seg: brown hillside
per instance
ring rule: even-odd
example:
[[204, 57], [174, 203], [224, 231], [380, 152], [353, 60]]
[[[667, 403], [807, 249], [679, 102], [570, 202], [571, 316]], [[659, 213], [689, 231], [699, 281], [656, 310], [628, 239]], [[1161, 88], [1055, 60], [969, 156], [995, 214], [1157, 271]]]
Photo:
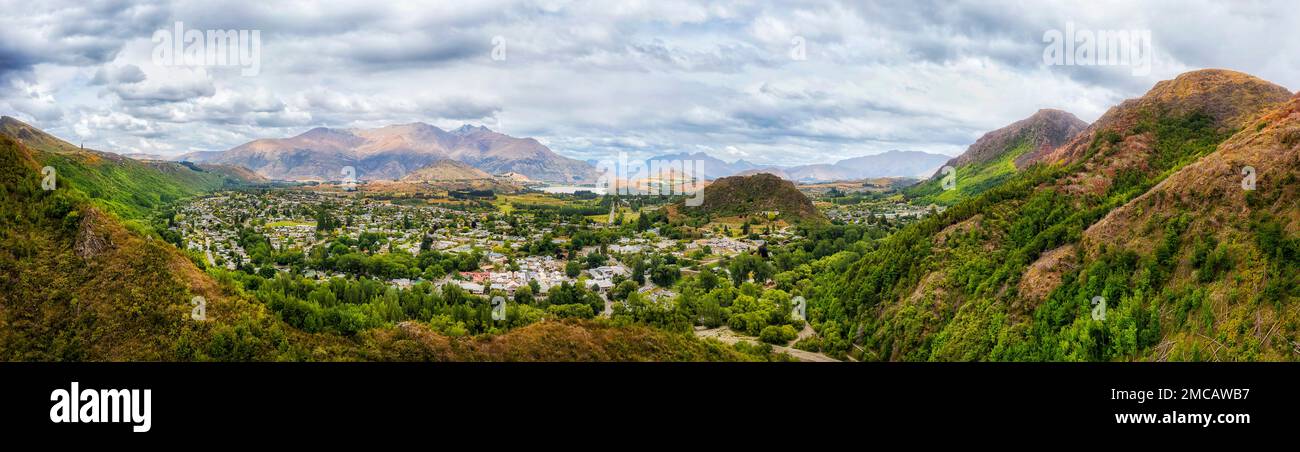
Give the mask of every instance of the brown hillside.
[[695, 207], [686, 207], [679, 202], [680, 211], [693, 215], [729, 216], [738, 215], [753, 215], [771, 211], [779, 211], [781, 217], [789, 221], [806, 220], [820, 221], [826, 219], [815, 207], [812, 202], [789, 181], [768, 173], [763, 173], [750, 176], [733, 176], [717, 179], [704, 188], [702, 205]]
[[[1067, 144], [1052, 152], [1036, 156], [1030, 162], [1071, 163], [1087, 156], [1093, 140], [1101, 133], [1106, 131], [1124, 133], [1132, 130], [1144, 113], [1172, 116], [1200, 113], [1208, 114], [1223, 131], [1239, 129], [1247, 122], [1268, 108], [1287, 100], [1292, 94], [1286, 88], [1244, 73], [1219, 69], [1205, 69], [1182, 74], [1174, 79], [1159, 82], [1142, 97], [1128, 100], [1110, 109], [1099, 119]], [[1126, 147], [1141, 147], [1143, 143], [1126, 143]]]
[[491, 179], [491, 175], [468, 164], [448, 159], [443, 159], [413, 171], [401, 178], [402, 181], [410, 182], [431, 181], [470, 180]]
[[[1031, 148], [1029, 152], [1020, 157], [1024, 157], [1039, 153], [1049, 152], [1066, 143], [1089, 125], [1068, 112], [1052, 109], [1042, 109], [1029, 117], [983, 135], [961, 155], [947, 162], [948, 166], [958, 167], [971, 164], [991, 162], [999, 158], [1002, 153], [1012, 149], [1023, 140], [1029, 140]], [[1017, 158], [1016, 164], [1020, 168], [1025, 162], [1021, 158]]]

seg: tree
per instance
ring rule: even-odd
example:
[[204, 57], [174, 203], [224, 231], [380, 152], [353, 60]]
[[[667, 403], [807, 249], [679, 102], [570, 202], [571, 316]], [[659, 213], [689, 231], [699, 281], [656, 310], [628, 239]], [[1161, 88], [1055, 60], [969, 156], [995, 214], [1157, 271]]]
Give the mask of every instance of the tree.
[[785, 344], [797, 337], [797, 331], [790, 325], [783, 325], [779, 326], [771, 325], [763, 328], [759, 336], [761, 341], [774, 344]]
[[276, 268], [269, 266], [262, 266], [258, 271], [258, 275], [264, 278], [269, 279], [274, 278], [276, 274]]
[[596, 315], [591, 306], [582, 304], [565, 304], [563, 305], [552, 305], [547, 308], [547, 312], [559, 318], [592, 318]]
[[628, 295], [637, 291], [639, 286], [632, 280], [625, 280], [616, 285], [610, 292], [610, 298], [614, 300], [623, 300], [627, 299]]
[[664, 264], [659, 264], [651, 273], [651, 280], [657, 285], [663, 287], [671, 287], [681, 276], [680, 270], [676, 265]]
[[756, 256], [751, 254], [741, 254], [732, 260], [729, 266], [733, 282], [738, 285], [751, 279], [757, 282], [764, 282], [772, 276], [774, 271], [773, 267], [767, 262]]
[[579, 275], [581, 271], [581, 267], [579, 263], [575, 260], [568, 260], [565, 265], [565, 274], [571, 278], [575, 278]]
[[326, 232], [331, 231], [340, 227], [341, 223], [338, 218], [331, 214], [326, 206], [321, 206], [317, 211], [315, 216], [316, 224], [316, 231], [321, 232]]
[[637, 257], [634, 262], [630, 278], [638, 284], [645, 284], [645, 275], [647, 271], [647, 265], [644, 259]]
[[586, 264], [587, 268], [594, 268], [606, 265], [608, 258], [604, 255], [597, 252], [591, 252], [586, 257]]
[[698, 305], [698, 310], [697, 314], [699, 323], [709, 328], [715, 328], [725, 323], [725, 315], [723, 310], [715, 297], [710, 297], [706, 296], [701, 299]]
[[514, 297], [516, 303], [526, 305], [530, 305], [535, 302], [534, 293], [530, 286], [526, 285], [516, 289]]

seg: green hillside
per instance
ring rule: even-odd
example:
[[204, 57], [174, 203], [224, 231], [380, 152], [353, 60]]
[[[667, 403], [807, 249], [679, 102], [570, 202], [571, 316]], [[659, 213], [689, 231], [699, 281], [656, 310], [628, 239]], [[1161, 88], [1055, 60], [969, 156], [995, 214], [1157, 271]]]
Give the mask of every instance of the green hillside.
[[[1293, 307], [1300, 296], [1294, 270], [1300, 250], [1296, 219], [1296, 146], [1286, 143], [1287, 131], [1296, 129], [1295, 101], [1282, 105], [1290, 92], [1268, 82], [1230, 71], [1197, 71], [1158, 85], [1148, 95], [1110, 111], [1083, 139], [1042, 158], [986, 191], [910, 226], [883, 240], [843, 274], [818, 278], [825, 288], [809, 309], [829, 352], [850, 353], [863, 360], [956, 361], [981, 360], [1045, 361], [1150, 360], [1297, 360], [1289, 341], [1300, 329], [1300, 316]], [[1250, 192], [1241, 189], [1240, 165], [1251, 164], [1272, 175], [1269, 187]], [[1097, 298], [1106, 302], [1106, 316], [1095, 316]]]
[[84, 193], [98, 205], [123, 219], [138, 221], [147, 218], [151, 210], [176, 200], [226, 187], [236, 186], [249, 182], [229, 172], [214, 171], [186, 163], [156, 161], [144, 162], [114, 154], [84, 149], [66, 142], [10, 117], [2, 117], [0, 121], [0, 133], [26, 145], [39, 165], [54, 167], [58, 184], [64, 184]]
[[906, 197], [917, 204], [924, 205], [932, 203], [942, 205], [953, 205], [960, 201], [982, 193], [1008, 180], [1017, 170], [1015, 160], [1033, 150], [1033, 143], [1027, 139], [1022, 139], [1000, 154], [995, 160], [972, 163], [955, 168], [955, 180], [961, 183], [954, 183], [951, 190], [943, 190], [944, 175], [940, 174], [903, 190]]

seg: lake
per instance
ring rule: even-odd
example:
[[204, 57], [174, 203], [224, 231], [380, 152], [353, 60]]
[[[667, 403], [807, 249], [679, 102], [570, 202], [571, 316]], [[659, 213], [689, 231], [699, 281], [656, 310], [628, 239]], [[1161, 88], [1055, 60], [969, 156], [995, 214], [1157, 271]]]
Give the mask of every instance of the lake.
[[541, 191], [554, 194], [572, 194], [578, 191], [588, 191], [600, 195], [606, 194], [606, 187], [593, 187], [571, 186], [546, 186], [539, 188]]

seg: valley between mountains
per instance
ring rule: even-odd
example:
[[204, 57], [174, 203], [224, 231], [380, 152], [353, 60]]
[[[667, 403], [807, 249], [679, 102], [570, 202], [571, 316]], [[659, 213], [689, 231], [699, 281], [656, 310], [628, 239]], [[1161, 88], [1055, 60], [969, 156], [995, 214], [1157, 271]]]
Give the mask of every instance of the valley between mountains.
[[203, 151], [170, 158], [82, 148], [9, 116], [0, 120], [0, 357], [9, 361], [999, 361], [1290, 361], [1300, 359], [1300, 98], [1287, 88], [1245, 73], [1205, 68], [1157, 83], [1143, 95], [1120, 103], [1090, 124], [1063, 110], [1044, 109], [982, 136], [957, 157], [902, 150], [823, 164], [777, 167], [690, 153], [664, 155], [665, 160], [706, 160], [702, 204], [687, 203], [687, 197], [604, 193], [594, 163], [560, 155], [538, 141], [471, 126], [445, 130], [420, 122], [367, 129], [315, 128], [293, 137], [258, 139], [225, 151]]

